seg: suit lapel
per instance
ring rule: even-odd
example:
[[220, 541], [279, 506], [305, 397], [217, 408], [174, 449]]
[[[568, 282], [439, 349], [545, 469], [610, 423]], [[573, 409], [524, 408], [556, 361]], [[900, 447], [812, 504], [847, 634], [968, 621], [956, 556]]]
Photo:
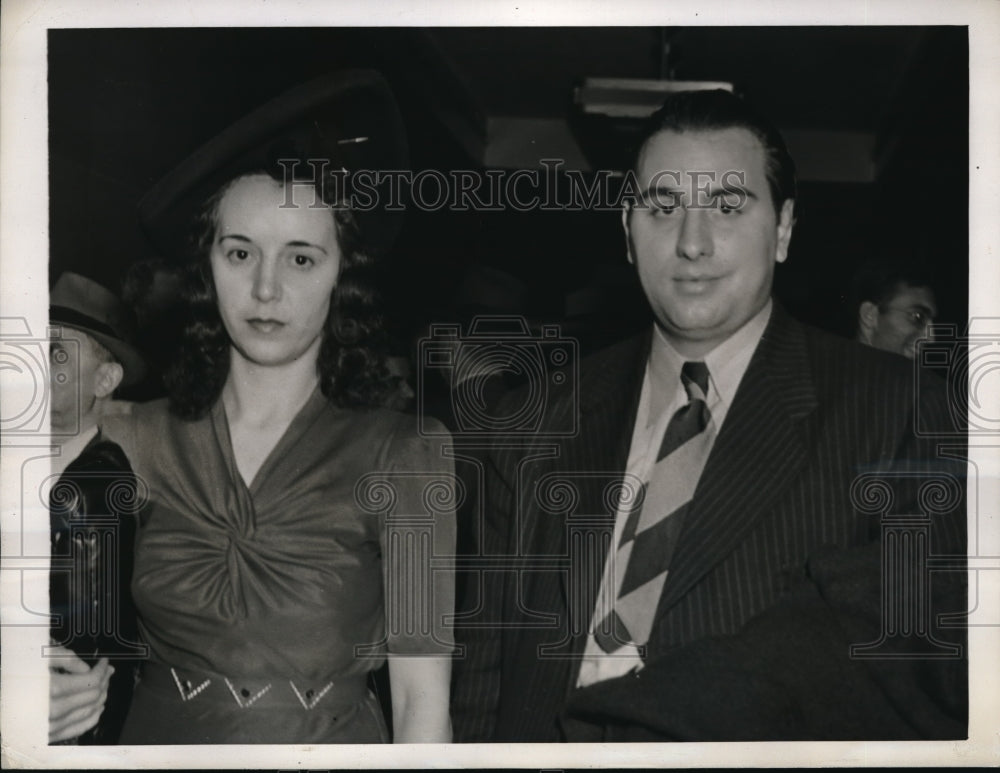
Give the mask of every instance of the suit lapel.
[[[574, 528], [592, 532], [613, 531], [618, 501], [606, 494], [623, 479], [650, 341], [649, 331], [586, 360], [580, 372], [580, 406], [579, 429], [577, 436], [562, 444], [561, 454], [552, 466], [557, 474], [564, 474], [579, 496], [566, 518], [545, 518], [550, 523], [542, 545], [555, 546], [558, 555], [572, 557], [566, 534]], [[591, 563], [590, 568], [576, 567], [583, 571], [559, 572], [564, 598], [571, 616], [571, 630], [587, 629], [595, 600], [601, 577]], [[607, 550], [591, 556], [602, 570]]]
[[813, 413], [817, 403], [810, 372], [804, 329], [775, 304], [772, 318], [742, 380], [705, 467], [689, 509], [657, 611], [659, 618], [708, 572], [742, 542], [766, 508], [778, 498], [808, 458], [808, 416]]

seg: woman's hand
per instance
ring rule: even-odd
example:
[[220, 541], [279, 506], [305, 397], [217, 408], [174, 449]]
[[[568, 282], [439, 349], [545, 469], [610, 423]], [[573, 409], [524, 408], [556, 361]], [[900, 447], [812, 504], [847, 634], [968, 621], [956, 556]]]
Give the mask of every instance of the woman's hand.
[[393, 743], [450, 743], [452, 739], [449, 706], [451, 656], [431, 657], [389, 655], [389, 666], [394, 732]]
[[50, 659], [49, 744], [76, 738], [96, 725], [103, 711], [108, 692], [109, 679], [114, 670], [109, 664], [107, 658], [100, 659], [93, 667], [89, 666], [74, 653], [62, 647], [55, 647], [51, 649], [58, 655]]

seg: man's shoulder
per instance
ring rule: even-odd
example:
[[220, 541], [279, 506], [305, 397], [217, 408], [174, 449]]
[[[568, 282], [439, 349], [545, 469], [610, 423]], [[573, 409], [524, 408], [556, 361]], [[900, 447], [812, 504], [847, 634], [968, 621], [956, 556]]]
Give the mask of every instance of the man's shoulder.
[[[861, 407], [880, 422], [895, 415], [900, 423], [910, 423], [917, 414], [943, 415], [947, 412], [948, 396], [946, 383], [935, 374], [903, 356], [877, 349], [805, 324], [792, 321], [793, 334], [802, 342], [810, 387], [822, 406], [851, 406], [850, 410], [855, 411]], [[778, 374], [787, 363], [786, 359], [771, 352], [766, 366]], [[783, 373], [775, 378], [787, 379]]]
[[110, 484], [115, 479], [120, 479], [122, 475], [132, 476], [133, 471], [127, 456], [120, 445], [99, 433], [64, 470], [61, 477], [65, 479], [78, 477], [99, 478]]
[[552, 374], [539, 373], [537, 377], [547, 379], [547, 385], [531, 381], [507, 392], [498, 403], [498, 413], [505, 416], [511, 414], [516, 406], [522, 407], [543, 401], [546, 420], [565, 421], [564, 413], [599, 405], [607, 399], [619, 396], [623, 385], [641, 375], [641, 365], [645, 360], [649, 344], [649, 331], [644, 331], [574, 361], [561, 371], [558, 383], [553, 383]]
[[[809, 353], [811, 367], [815, 376], [822, 382], [830, 382], [840, 385], [851, 383], [886, 389], [914, 389], [920, 379], [913, 361], [896, 354], [877, 349], [805, 324], [797, 323], [801, 327]], [[935, 375], [928, 373], [925, 386], [936, 388], [941, 384]]]

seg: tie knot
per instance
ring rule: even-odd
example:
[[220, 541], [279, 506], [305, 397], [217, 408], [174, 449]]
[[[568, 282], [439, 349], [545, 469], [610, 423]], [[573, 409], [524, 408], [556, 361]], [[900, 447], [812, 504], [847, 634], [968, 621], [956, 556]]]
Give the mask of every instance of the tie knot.
[[705, 363], [701, 361], [689, 361], [683, 363], [681, 371], [681, 380], [690, 401], [700, 400], [707, 403], [707, 398], [709, 379], [709, 372]]

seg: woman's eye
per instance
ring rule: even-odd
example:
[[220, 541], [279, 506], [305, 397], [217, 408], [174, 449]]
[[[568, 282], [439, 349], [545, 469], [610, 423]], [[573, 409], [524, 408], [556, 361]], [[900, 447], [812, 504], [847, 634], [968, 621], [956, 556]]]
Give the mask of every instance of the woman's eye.
[[228, 255], [230, 259], [238, 262], [243, 261], [249, 258], [249, 251], [245, 249], [236, 248], [229, 251]]
[[311, 266], [315, 262], [312, 258], [306, 255], [296, 254], [293, 258], [293, 263], [298, 267], [307, 267]]

